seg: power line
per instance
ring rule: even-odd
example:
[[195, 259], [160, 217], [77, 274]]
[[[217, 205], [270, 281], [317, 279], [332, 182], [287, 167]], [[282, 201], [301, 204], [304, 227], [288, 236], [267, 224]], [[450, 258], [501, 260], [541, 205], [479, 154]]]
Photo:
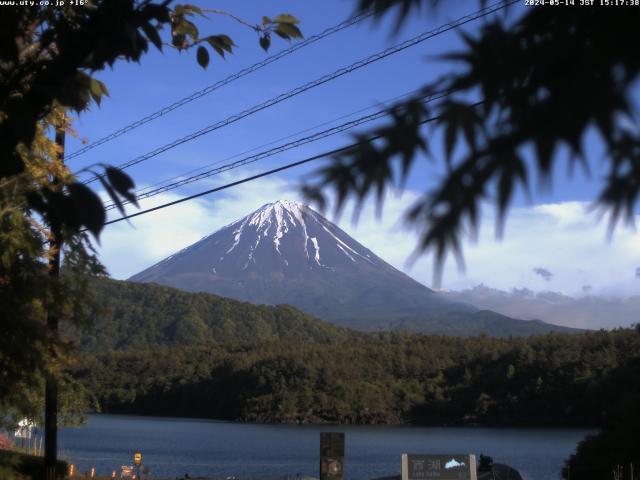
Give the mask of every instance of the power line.
[[[384, 50], [352, 64], [337, 70], [280, 95], [225, 119], [176, 140], [118, 166], [122, 170], [145, 161], [189, 141], [233, 123], [260, 111], [328, 82], [411, 47], [421, 43], [429, 39], [470, 22], [501, 10], [519, 0], [512, 0], [508, 2], [500, 1], [456, 20], [442, 25], [434, 30], [427, 31], [406, 41]], [[96, 181], [97, 176], [83, 183], [87, 184]]]
[[[236, 181], [176, 200], [112, 220], [105, 222], [104, 226], [116, 223], [153, 212], [223, 190], [283, 171], [323, 158], [354, 149], [360, 145], [374, 141], [381, 138], [381, 135], [375, 135], [363, 140], [338, 148], [295, 162]], [[426, 119], [420, 122], [421, 125], [438, 120], [441, 116], [434, 116]], [[476, 102], [472, 107], [478, 106], [481, 102]]]
[[68, 155], [67, 159], [73, 159], [99, 146], [123, 135], [141, 126], [167, 114], [195, 100], [205, 96], [230, 83], [265, 67], [306, 47], [322, 39], [356, 24], [368, 18], [373, 15], [373, 11], [367, 11], [329, 28], [271, 56], [263, 60], [202, 89], [167, 106], [133, 122]]
[[[217, 168], [212, 167], [281, 142], [344, 119], [373, 108], [375, 104], [366, 107], [304, 129], [269, 142], [197, 168], [163, 180], [139, 189], [134, 192], [138, 199], [143, 199], [173, 188], [177, 184], [181, 186], [203, 178], [208, 177], [235, 167], [237, 163], [246, 164], [290, 149], [301, 145], [333, 135], [384, 116], [389, 110], [384, 109], [309, 135], [291, 142], [251, 155], [240, 160]], [[409, 96], [418, 94], [421, 89], [417, 89], [386, 99], [378, 103], [384, 105]], [[439, 99], [449, 93], [437, 93], [421, 97], [425, 103]], [[106, 205], [107, 210], [114, 208], [115, 204]], [[126, 200], [123, 204], [131, 203]]]
[[339, 153], [346, 152], [359, 144], [356, 143], [311, 157], [295, 162], [234, 182], [202, 192], [177, 200], [125, 216], [106, 222], [105, 226], [149, 213], [197, 198], [258, 179], [276, 173], [308, 163], [315, 160]]
[[[369, 106], [344, 114], [332, 119], [295, 132], [244, 151], [237, 153], [219, 160], [188, 171], [176, 176], [168, 178], [139, 189], [134, 192], [138, 196], [144, 194], [148, 191], [153, 190], [161, 186], [197, 172], [201, 172], [215, 166], [242, 156], [276, 144], [279, 142], [293, 138], [297, 136], [317, 129], [324, 126], [329, 125], [337, 121], [345, 119], [371, 109], [376, 105], [369, 105]], [[395, 101], [408, 96], [418, 93], [421, 89], [416, 89], [409, 92], [389, 98], [377, 103], [384, 104]]]
[[[154, 189], [150, 189], [138, 195], [136, 199], [140, 200], [158, 195], [163, 193], [203, 179], [250, 164], [271, 156], [329, 137], [363, 124], [379, 119], [388, 115], [389, 110], [386, 108], [375, 112], [327, 129], [265, 151], [260, 152], [237, 161], [222, 166], [207, 170], [198, 174], [176, 180], [172, 182]], [[422, 97], [423, 103], [428, 103], [444, 97], [450, 92], [442, 92]], [[110, 210], [116, 208], [116, 204], [111, 203], [104, 208]], [[126, 201], [122, 204], [127, 204], [131, 202]]]

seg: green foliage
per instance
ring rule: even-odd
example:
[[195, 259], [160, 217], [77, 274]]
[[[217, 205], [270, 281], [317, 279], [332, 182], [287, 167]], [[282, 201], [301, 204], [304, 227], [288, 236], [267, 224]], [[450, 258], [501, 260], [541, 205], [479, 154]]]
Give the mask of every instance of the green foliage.
[[203, 67], [204, 68], [206, 68], [209, 62], [209, 56], [208, 52], [205, 47], [201, 46], [199, 46], [197, 50], [197, 58], [199, 65]]
[[[2, 377], [0, 384], [0, 412], [8, 413], [14, 405], [20, 405], [23, 396], [22, 404], [25, 413], [35, 414], [36, 408], [27, 388], [40, 383], [40, 373], [38, 368], [46, 354], [47, 332], [41, 319], [44, 313], [40, 293], [46, 286], [46, 278], [42, 274], [42, 266], [34, 260], [40, 253], [41, 244], [37, 240], [37, 229], [24, 217], [19, 209], [6, 207], [0, 216], [0, 303], [2, 310], [0, 317], [0, 370]], [[29, 348], [22, 342], [22, 338], [29, 338], [30, 342]], [[6, 192], [0, 191], [0, 195]]]
[[[59, 238], [66, 237], [64, 273], [60, 279], [50, 275], [48, 261], [60, 251], [60, 244], [51, 238], [51, 231], [41, 225], [29, 206], [29, 198], [37, 188], [44, 185], [48, 192], [61, 194], [61, 183], [50, 183], [50, 177], [64, 178], [65, 174], [56, 158], [58, 151], [53, 143], [43, 135], [47, 125], [59, 123], [50, 119], [38, 126], [33, 148], [29, 153], [22, 152], [26, 167], [24, 174], [7, 179], [0, 179], [0, 281], [0, 304], [2, 311], [0, 318], [0, 379], [0, 424], [13, 424], [25, 416], [41, 423], [44, 379], [49, 376], [58, 380], [60, 387], [61, 423], [77, 423], [78, 417], [86, 408], [84, 389], [69, 377], [68, 368], [72, 358], [69, 344], [55, 336], [47, 326], [47, 316], [56, 317], [60, 323], [75, 322], [82, 317], [90, 299], [87, 289], [87, 276], [101, 274], [103, 270], [93, 255], [87, 235], [64, 228], [57, 228]], [[70, 208], [68, 214], [85, 214]]]
[[269, 48], [271, 43], [271, 37], [272, 33], [286, 40], [300, 39], [304, 38], [300, 30], [297, 25], [300, 22], [294, 17], [287, 14], [283, 14], [272, 19], [265, 16], [263, 18], [262, 25], [257, 25], [256, 29], [260, 34], [259, 44], [266, 52]]
[[[439, 270], [450, 252], [462, 263], [462, 237], [477, 234], [482, 201], [490, 200], [499, 212], [497, 230], [501, 233], [509, 206], [516, 191], [530, 191], [533, 177], [538, 177], [543, 185], [549, 185], [556, 165], [565, 158], [572, 170], [578, 165], [588, 170], [583, 138], [588, 131], [597, 132], [607, 148], [608, 175], [596, 200], [600, 214], [609, 213], [611, 229], [620, 218], [631, 222], [640, 192], [640, 164], [637, 160], [640, 149], [640, 130], [635, 113], [639, 107], [633, 87], [640, 76], [640, 61], [634, 51], [639, 39], [640, 10], [579, 6], [552, 11], [543, 7], [529, 8], [512, 23], [501, 16], [494, 16], [484, 24], [477, 36], [463, 34], [464, 49], [441, 56], [460, 68], [424, 86], [420, 93], [394, 107], [390, 112], [389, 123], [361, 138], [375, 137], [379, 139], [337, 156], [329, 165], [318, 170], [315, 178], [304, 189], [308, 197], [322, 204], [327, 190], [334, 190], [339, 210], [349, 198], [355, 199], [358, 210], [368, 197], [382, 202], [387, 188], [401, 188], [412, 165], [420, 152], [428, 152], [429, 138], [435, 131], [441, 134], [447, 170], [443, 180], [423, 195], [406, 214], [407, 222], [418, 229], [421, 235], [417, 252], [433, 251]], [[379, 16], [397, 8], [401, 20], [415, 7], [438, 3], [431, 0], [360, 0], [360, 9], [375, 8]], [[425, 105], [423, 97], [443, 93], [450, 94]], [[427, 133], [423, 126], [430, 118], [435, 127]]]
[[221, 57], [225, 57], [225, 52], [232, 53], [232, 47], [235, 46], [231, 38], [225, 35], [214, 35], [208, 37], [205, 39], [210, 45]]
[[[87, 398], [83, 386], [70, 377], [69, 368], [73, 363], [70, 345], [66, 341], [52, 336], [46, 325], [47, 311], [51, 315], [56, 315], [63, 324], [75, 322], [80, 318], [85, 318], [84, 313], [90, 301], [86, 287], [87, 264], [93, 265], [94, 259], [88, 259], [84, 247], [78, 246], [68, 257], [67, 268], [60, 281], [49, 277], [41, 260], [41, 245], [34, 245], [31, 251], [24, 250], [25, 242], [21, 249], [9, 248], [3, 250], [9, 255], [14, 254], [21, 260], [17, 265], [13, 258], [8, 267], [0, 265], [0, 302], [3, 312], [0, 318], [0, 373], [2, 377], [0, 384], [0, 425], [14, 425], [20, 418], [28, 417], [42, 424], [44, 380], [48, 374], [58, 379], [60, 407], [60, 425], [79, 424], [87, 407]], [[18, 228], [13, 234], [21, 234]]]
[[[151, 22], [168, 22], [168, 7], [146, 3], [134, 7], [134, 2], [118, 1], [86, 4], [77, 8], [68, 4], [55, 9], [41, 6], [25, 9], [7, 9], [0, 19], [0, 137], [0, 149], [3, 153], [3, 161], [0, 167], [0, 181], [26, 171], [25, 157], [44, 132], [38, 131], [38, 125], [59, 108], [81, 111], [87, 108], [92, 100], [98, 103], [108, 93], [106, 85], [90, 75], [121, 58], [136, 61], [147, 51], [147, 41], [139, 30], [151, 31]], [[100, 199], [90, 190], [59, 174], [54, 176], [52, 184], [39, 184], [28, 196], [29, 206], [50, 222], [61, 222], [63, 227], [76, 231], [85, 227], [97, 236], [104, 222], [104, 211]], [[110, 194], [115, 194], [114, 200], [123, 193], [117, 184], [111, 184]], [[54, 184], [64, 181], [69, 187], [61, 189]], [[56, 129], [65, 130], [64, 125], [54, 125]]]

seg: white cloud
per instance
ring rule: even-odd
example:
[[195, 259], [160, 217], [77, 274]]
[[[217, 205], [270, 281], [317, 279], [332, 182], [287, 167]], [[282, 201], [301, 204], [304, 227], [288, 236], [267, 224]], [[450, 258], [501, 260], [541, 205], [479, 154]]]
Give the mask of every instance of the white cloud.
[[[535, 290], [554, 290], [569, 294], [581, 292], [583, 285], [591, 285], [594, 293], [611, 293], [626, 294], [637, 293], [640, 282], [635, 276], [636, 267], [640, 266], [640, 235], [623, 227], [618, 228], [611, 243], [606, 241], [606, 222], [597, 222], [594, 216], [586, 212], [587, 204], [579, 202], [565, 202], [511, 209], [502, 241], [496, 241], [494, 234], [495, 216], [487, 208], [477, 242], [465, 245], [466, 272], [460, 273], [451, 258], [446, 263], [442, 287], [449, 289], [463, 289], [482, 283], [497, 288], [526, 287]], [[280, 198], [300, 200], [295, 185], [280, 177], [267, 177], [210, 196], [187, 202], [147, 215], [132, 219], [133, 228], [124, 222], [107, 227], [103, 235], [101, 251], [103, 262], [115, 278], [126, 278], [267, 203]], [[356, 226], [351, 223], [351, 210], [347, 209], [339, 221], [341, 228], [390, 263], [430, 286], [433, 276], [431, 256], [422, 256], [409, 269], [406, 262], [416, 245], [417, 236], [402, 227], [402, 213], [418, 198], [416, 192], [405, 192], [401, 197], [387, 195], [382, 219], [376, 219], [373, 205], [366, 206]], [[143, 209], [182, 197], [177, 193], [166, 193], [142, 203]], [[533, 272], [536, 267], [543, 267], [553, 272], [553, 276], [548, 282]], [[229, 174], [215, 180], [219, 184], [238, 179]]]
[[[202, 237], [203, 229], [209, 221], [208, 217], [209, 209], [204, 201], [192, 201], [132, 219], [130, 224], [126, 222], [120, 222], [106, 227], [101, 236], [101, 244], [98, 249], [102, 261], [114, 278], [126, 278]], [[179, 199], [178, 195], [166, 193], [140, 203], [144, 209]]]
[[[582, 285], [591, 285], [593, 293], [626, 295], [636, 293], [640, 285], [634, 275], [636, 265], [640, 265], [640, 237], [635, 231], [621, 227], [617, 229], [611, 243], [606, 240], [607, 226], [605, 221], [599, 222], [587, 210], [587, 204], [580, 202], [563, 202], [513, 209], [510, 213], [503, 239], [497, 242], [494, 235], [495, 215], [491, 214], [485, 216], [477, 243], [465, 246], [466, 274], [457, 273], [450, 261], [445, 271], [444, 287], [451, 289], [467, 288], [482, 283], [498, 288], [526, 287], [535, 290], [554, 290], [569, 294], [582, 293]], [[536, 274], [534, 269], [541, 266], [554, 273], [548, 281]], [[415, 266], [427, 267], [424, 259]]]

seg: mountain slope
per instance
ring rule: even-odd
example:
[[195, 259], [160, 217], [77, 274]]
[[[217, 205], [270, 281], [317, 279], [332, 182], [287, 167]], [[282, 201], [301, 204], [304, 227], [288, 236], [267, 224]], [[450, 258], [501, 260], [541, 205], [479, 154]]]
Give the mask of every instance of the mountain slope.
[[470, 313], [450, 311], [425, 315], [414, 315], [389, 319], [380, 318], [366, 319], [345, 319], [342, 323], [356, 330], [367, 331], [401, 330], [429, 334], [438, 334], [456, 336], [463, 336], [478, 335], [484, 333], [497, 337], [543, 335], [551, 332], [574, 333], [581, 333], [585, 330], [549, 324], [540, 320], [519, 320], [488, 310], [479, 310]]
[[423, 332], [478, 334], [491, 324], [491, 333], [502, 334], [503, 330], [515, 330], [521, 335], [557, 330], [555, 326], [544, 324], [529, 328], [529, 323], [506, 326], [502, 323], [521, 322], [492, 312], [481, 313], [472, 306], [446, 299], [393, 267], [356, 241], [334, 224], [307, 206], [287, 201], [278, 201], [267, 205], [132, 277], [134, 282], [153, 282], [192, 292], [206, 292], [256, 304], [290, 304], [321, 319], [366, 330], [407, 328]]

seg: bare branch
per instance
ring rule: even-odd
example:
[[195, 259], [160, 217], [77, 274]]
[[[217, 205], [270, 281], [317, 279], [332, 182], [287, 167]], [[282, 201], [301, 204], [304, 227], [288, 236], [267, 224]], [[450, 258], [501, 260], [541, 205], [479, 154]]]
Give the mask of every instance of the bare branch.
[[226, 16], [247, 27], [255, 31], [259, 32], [263, 30], [259, 25], [254, 25], [233, 14], [229, 12], [224, 10], [214, 9], [202, 9], [203, 12], [209, 13]]

